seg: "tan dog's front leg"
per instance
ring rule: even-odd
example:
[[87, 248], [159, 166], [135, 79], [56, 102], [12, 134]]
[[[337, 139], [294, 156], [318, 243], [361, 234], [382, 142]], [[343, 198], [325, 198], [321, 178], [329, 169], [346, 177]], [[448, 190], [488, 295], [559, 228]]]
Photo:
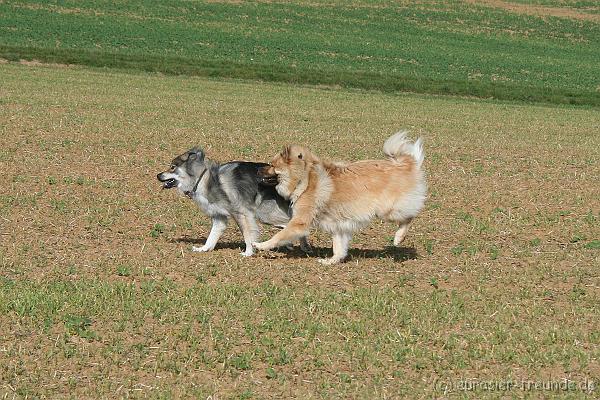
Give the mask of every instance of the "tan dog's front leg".
[[259, 250], [269, 250], [279, 246], [293, 242], [301, 238], [308, 236], [310, 227], [316, 213], [315, 204], [315, 198], [314, 193], [307, 194], [305, 193], [293, 204], [293, 213], [292, 217], [284, 229], [280, 231], [270, 239], [264, 242], [254, 243], [254, 247]]
[[273, 236], [272, 238], [266, 241], [257, 243], [253, 243], [254, 247], [259, 250], [269, 250], [295, 241], [308, 235], [309, 231], [309, 225], [303, 221], [292, 218], [286, 227]]
[[264, 242], [254, 243], [254, 247], [259, 250], [269, 250], [288, 243], [292, 243], [300, 238], [308, 236], [311, 223], [313, 218], [314, 210], [311, 204], [310, 198], [308, 202], [306, 202], [306, 198], [298, 202], [294, 208], [293, 216], [284, 229], [280, 231], [270, 239]]

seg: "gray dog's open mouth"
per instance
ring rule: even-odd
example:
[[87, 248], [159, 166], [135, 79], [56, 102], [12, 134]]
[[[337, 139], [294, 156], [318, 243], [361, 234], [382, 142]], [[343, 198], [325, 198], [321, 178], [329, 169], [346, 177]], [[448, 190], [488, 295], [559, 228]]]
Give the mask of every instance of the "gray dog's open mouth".
[[177, 180], [175, 179], [169, 179], [163, 182], [163, 189], [169, 189], [177, 186]]
[[261, 177], [261, 182], [266, 185], [272, 186], [276, 186], [278, 184], [278, 180], [277, 175], [272, 175], [274, 176], [265, 176]]

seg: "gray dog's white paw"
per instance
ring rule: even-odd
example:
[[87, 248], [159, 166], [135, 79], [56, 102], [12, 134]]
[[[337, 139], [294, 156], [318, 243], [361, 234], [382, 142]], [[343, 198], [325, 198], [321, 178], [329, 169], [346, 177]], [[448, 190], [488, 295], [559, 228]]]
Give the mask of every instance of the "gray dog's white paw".
[[211, 250], [213, 250], [212, 249], [206, 246], [199, 247], [193, 246], [192, 249], [193, 252], [207, 252]]

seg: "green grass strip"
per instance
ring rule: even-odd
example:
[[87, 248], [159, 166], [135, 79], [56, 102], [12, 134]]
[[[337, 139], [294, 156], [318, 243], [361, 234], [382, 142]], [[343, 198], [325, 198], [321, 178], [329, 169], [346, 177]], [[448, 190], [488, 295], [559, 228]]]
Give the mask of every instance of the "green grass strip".
[[160, 56], [148, 54], [133, 55], [78, 49], [54, 49], [0, 45], [0, 57], [10, 61], [35, 60], [44, 63], [74, 64], [95, 67], [145, 71], [169, 74], [267, 81], [297, 84], [320, 85], [381, 91], [386, 92], [411, 92], [444, 95], [469, 96], [502, 100], [595, 106], [600, 106], [600, 93], [554, 88], [543, 88], [503, 83], [489, 83], [473, 81], [449, 80], [435, 80], [423, 78], [363, 71], [324, 70], [277, 65], [264, 65], [253, 63], [238, 63], [229, 61], [205, 60], [173, 56]]

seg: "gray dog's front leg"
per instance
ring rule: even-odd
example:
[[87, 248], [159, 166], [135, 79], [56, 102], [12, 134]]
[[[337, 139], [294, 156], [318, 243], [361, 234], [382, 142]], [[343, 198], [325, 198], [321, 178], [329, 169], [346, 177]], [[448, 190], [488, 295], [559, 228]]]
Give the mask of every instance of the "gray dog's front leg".
[[211, 230], [207, 239], [203, 247], [199, 247], [193, 246], [191, 251], [198, 252], [205, 252], [213, 250], [216, 244], [221, 236], [225, 230], [227, 226], [227, 218], [222, 216], [212, 217], [212, 225]]

